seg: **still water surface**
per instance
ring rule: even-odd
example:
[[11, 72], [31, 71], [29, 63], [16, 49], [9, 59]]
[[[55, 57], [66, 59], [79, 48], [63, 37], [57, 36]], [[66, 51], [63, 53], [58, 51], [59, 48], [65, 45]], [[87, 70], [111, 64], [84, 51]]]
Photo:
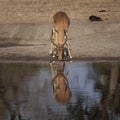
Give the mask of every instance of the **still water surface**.
[[0, 63], [0, 120], [120, 120], [120, 68], [119, 70], [120, 63], [108, 63], [80, 62], [64, 63], [66, 64], [60, 63], [55, 63], [54, 65], [50, 65], [48, 61], [48, 63]]

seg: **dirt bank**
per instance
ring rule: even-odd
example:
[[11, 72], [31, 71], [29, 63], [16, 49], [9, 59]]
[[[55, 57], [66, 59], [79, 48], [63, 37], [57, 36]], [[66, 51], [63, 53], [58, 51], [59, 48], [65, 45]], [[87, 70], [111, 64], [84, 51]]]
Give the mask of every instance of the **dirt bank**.
[[[0, 0], [0, 23], [4, 23], [2, 24], [9, 23], [42, 23], [49, 22], [50, 24], [52, 16], [56, 13], [55, 12], [62, 10], [62, 11], [66, 11], [69, 16], [71, 20], [80, 20], [80, 22], [83, 21], [83, 22], [87, 20], [90, 15], [93, 14], [97, 15], [101, 17], [105, 20], [112, 22], [119, 22], [120, 20], [120, 0], [79, 0], [57, 0], [58, 1], [54, 0]], [[100, 12], [101, 10], [105, 10], [107, 12]]]
[[[111, 57], [118, 58], [120, 57], [120, 24], [118, 23], [113, 23], [109, 24], [104, 22], [90, 22], [86, 23], [72, 23], [69, 30], [69, 38], [70, 46], [73, 58], [84, 58], [88, 57], [92, 58], [107, 58]], [[25, 24], [15, 25], [11, 24], [13, 25], [1, 25], [0, 28], [1, 43], [0, 44], [1, 45], [0, 50], [0, 58], [3, 59], [20, 59], [21, 57], [25, 59], [29, 59], [33, 58], [35, 59], [48, 58], [49, 51], [50, 47], [50, 35], [52, 26], [48, 24], [43, 25], [37, 24]]]

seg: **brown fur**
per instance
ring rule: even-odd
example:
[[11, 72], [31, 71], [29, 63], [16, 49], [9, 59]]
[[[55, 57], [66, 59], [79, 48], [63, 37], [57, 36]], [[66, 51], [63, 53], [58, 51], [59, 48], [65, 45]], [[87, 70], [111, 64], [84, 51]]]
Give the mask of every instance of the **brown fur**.
[[61, 46], [62, 48], [63, 43], [64, 45], [65, 39], [64, 41], [65, 31], [67, 31], [70, 24], [70, 20], [65, 12], [60, 12], [62, 11], [58, 12], [53, 16], [53, 25], [55, 30], [57, 30], [57, 32], [55, 38], [55, 42], [58, 48], [58, 58], [59, 59], [61, 60], [62, 58], [62, 49], [59, 49]]
[[54, 94], [55, 98], [58, 103], [64, 104], [68, 103], [71, 97], [71, 91], [68, 84], [68, 75], [64, 75], [63, 70], [64, 72], [63, 63], [64, 62], [59, 62], [58, 65], [57, 74], [55, 75], [53, 75], [53, 82]]

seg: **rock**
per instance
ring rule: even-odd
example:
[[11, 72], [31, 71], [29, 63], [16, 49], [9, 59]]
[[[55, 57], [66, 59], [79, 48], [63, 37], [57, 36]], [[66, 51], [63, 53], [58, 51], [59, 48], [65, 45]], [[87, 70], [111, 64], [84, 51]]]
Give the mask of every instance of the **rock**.
[[99, 10], [99, 12], [106, 12], [106, 10]]
[[89, 18], [90, 21], [103, 21], [102, 18], [97, 16], [91, 15]]

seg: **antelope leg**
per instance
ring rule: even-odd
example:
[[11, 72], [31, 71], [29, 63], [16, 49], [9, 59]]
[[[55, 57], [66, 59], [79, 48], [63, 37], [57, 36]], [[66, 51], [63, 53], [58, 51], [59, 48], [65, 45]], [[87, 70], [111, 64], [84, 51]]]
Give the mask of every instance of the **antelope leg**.
[[52, 78], [53, 80], [55, 76], [53, 68], [53, 63], [50, 63], [50, 66], [52, 74]]
[[68, 53], [70, 57], [71, 59], [72, 57], [69, 46], [69, 42], [67, 40], [66, 43], [68, 49]]
[[53, 46], [52, 42], [51, 44], [50, 50], [50, 54], [52, 54]]

